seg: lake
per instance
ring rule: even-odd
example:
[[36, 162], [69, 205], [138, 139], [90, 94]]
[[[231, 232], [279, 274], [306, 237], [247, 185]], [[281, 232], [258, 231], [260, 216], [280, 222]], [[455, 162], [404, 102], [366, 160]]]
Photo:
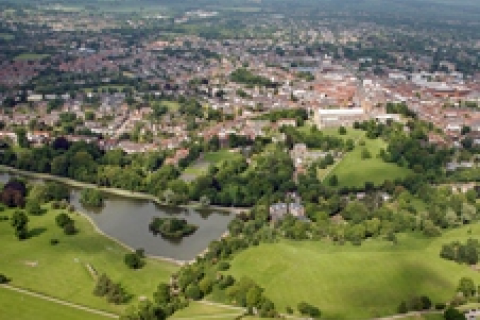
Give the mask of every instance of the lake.
[[[186, 261], [191, 260], [206, 249], [211, 241], [218, 239], [224, 234], [230, 221], [234, 218], [234, 214], [229, 214], [211, 210], [204, 210], [200, 211], [184, 208], [159, 206], [151, 201], [134, 199], [107, 194], [105, 203], [102, 208], [86, 208], [79, 202], [80, 196], [80, 189], [68, 186], [71, 192], [70, 203], [74, 205], [75, 209], [91, 218], [100, 230], [106, 234], [135, 249], [143, 248], [147, 254]], [[160, 235], [156, 236], [149, 232], [148, 226], [154, 217], [173, 217], [186, 219], [191, 224], [198, 226], [197, 232], [180, 240], [163, 239]], [[5, 173], [0, 173], [0, 182], [6, 183], [12, 175]], [[41, 180], [30, 178], [26, 178], [30, 181], [42, 182]]]

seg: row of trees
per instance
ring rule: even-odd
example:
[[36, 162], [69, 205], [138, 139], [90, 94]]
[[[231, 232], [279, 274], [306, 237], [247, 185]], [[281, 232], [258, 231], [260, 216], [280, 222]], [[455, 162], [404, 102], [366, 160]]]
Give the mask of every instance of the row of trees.
[[479, 260], [480, 246], [480, 242], [476, 239], [468, 239], [465, 244], [456, 241], [443, 245], [440, 254], [441, 257], [445, 259], [455, 261], [459, 263], [464, 263], [468, 264], [473, 265], [477, 264]]

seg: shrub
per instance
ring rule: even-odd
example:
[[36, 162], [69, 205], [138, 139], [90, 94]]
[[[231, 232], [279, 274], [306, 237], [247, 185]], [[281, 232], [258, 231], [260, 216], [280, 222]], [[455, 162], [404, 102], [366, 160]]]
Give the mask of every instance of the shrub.
[[0, 274], [0, 284], [5, 284], [9, 282], [9, 280], [4, 274]]
[[198, 300], [202, 298], [202, 294], [200, 289], [199, 288], [196, 284], [192, 283], [186, 288], [185, 293], [186, 297], [194, 300]]
[[133, 253], [129, 253], [125, 254], [124, 259], [124, 261], [127, 266], [132, 269], [139, 269], [144, 266], [143, 255], [140, 254], [136, 252]]
[[74, 221], [72, 220], [66, 224], [63, 228], [65, 234], [68, 235], [74, 235], [77, 231], [77, 230], [74, 225]]
[[316, 307], [305, 302], [300, 302], [297, 307], [298, 311], [303, 315], [305, 315], [309, 316], [313, 318], [318, 318], [322, 315], [321, 314], [320, 310]]
[[438, 310], [444, 310], [446, 308], [446, 304], [444, 303], [436, 303], [435, 305], [435, 309]]
[[218, 265], [218, 270], [223, 271], [228, 270], [230, 268], [230, 264], [229, 263], [225, 261], [221, 261]]
[[59, 240], [57, 239], [52, 239], [51, 238], [50, 243], [52, 246], [54, 245], [57, 245], [59, 242]]
[[65, 213], [61, 213], [56, 216], [56, 223], [59, 227], [64, 228], [67, 224], [71, 222], [73, 220]]

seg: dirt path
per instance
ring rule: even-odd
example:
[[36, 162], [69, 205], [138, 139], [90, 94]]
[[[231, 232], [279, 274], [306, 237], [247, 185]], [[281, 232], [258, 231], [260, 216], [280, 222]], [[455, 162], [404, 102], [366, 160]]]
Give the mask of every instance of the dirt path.
[[403, 314], [399, 314], [386, 317], [377, 318], [371, 319], [374, 320], [389, 320], [402, 319], [407, 317], [424, 315], [427, 314], [441, 314], [442, 312], [443, 311], [433, 310], [429, 310], [425, 311], [418, 311], [410, 312]]
[[55, 303], [81, 310], [110, 318], [118, 319], [119, 317], [118, 315], [99, 310], [79, 305], [51, 297], [24, 289], [19, 288], [8, 285], [0, 285], [0, 287], [9, 290], [32, 296], [41, 299]]

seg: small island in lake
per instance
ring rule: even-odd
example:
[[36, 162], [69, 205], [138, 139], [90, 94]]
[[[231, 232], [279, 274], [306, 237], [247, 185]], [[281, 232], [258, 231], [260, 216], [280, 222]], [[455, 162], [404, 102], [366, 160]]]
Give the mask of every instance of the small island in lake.
[[155, 235], [160, 234], [164, 237], [168, 238], [177, 239], [193, 234], [198, 228], [198, 226], [190, 224], [184, 219], [170, 218], [162, 218], [154, 217], [152, 221], [149, 226], [150, 231]]

